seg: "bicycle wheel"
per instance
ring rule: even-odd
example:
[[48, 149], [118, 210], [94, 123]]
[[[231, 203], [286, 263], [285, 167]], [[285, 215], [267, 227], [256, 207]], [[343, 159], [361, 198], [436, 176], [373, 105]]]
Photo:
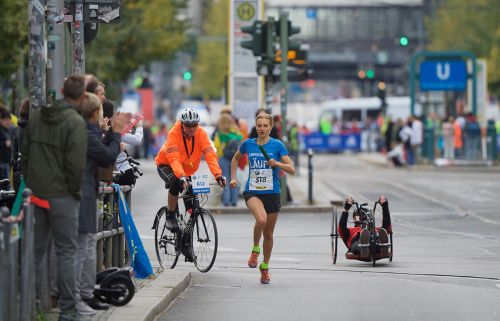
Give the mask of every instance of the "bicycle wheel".
[[194, 264], [199, 271], [204, 273], [209, 271], [212, 267], [215, 261], [218, 247], [218, 237], [216, 223], [211, 213], [205, 209], [201, 209], [199, 213], [196, 216], [191, 229], [191, 239], [194, 258]]
[[332, 213], [331, 234], [330, 233], [331, 239], [331, 252], [332, 256], [333, 264], [336, 264], [337, 255], [338, 251], [338, 230], [337, 232], [338, 226], [338, 217], [336, 208], [334, 206]]
[[166, 207], [162, 207], [157, 214], [157, 220], [155, 228], [155, 249], [158, 261], [160, 265], [164, 268], [168, 268], [173, 269], [176, 265], [180, 253], [176, 251], [176, 234], [167, 229], [165, 224], [166, 222]]
[[392, 262], [393, 258], [393, 241], [392, 232], [390, 235], [390, 249], [391, 253], [390, 251], [390, 256], [389, 261]]

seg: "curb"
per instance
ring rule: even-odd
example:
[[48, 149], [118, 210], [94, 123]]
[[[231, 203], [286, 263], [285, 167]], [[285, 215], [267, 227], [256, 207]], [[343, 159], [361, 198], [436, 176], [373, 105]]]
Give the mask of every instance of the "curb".
[[159, 272], [155, 277], [150, 279], [139, 289], [130, 303], [114, 311], [107, 319], [107, 321], [154, 321], [158, 315], [164, 312], [173, 300], [179, 296], [186, 288], [189, 284], [191, 280], [191, 276], [190, 272], [178, 270], [172, 270], [168, 269]]

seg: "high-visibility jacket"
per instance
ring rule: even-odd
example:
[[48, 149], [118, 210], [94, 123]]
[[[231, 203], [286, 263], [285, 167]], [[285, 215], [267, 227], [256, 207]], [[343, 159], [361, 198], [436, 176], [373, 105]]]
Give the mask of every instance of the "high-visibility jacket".
[[198, 127], [193, 138], [187, 138], [183, 136], [181, 122], [177, 121], [168, 133], [166, 140], [155, 159], [156, 165], [169, 165], [177, 178], [184, 176], [192, 176], [198, 169], [203, 155], [213, 176], [222, 175], [222, 171], [219, 166], [216, 153], [210, 141], [206, 132], [203, 128]]

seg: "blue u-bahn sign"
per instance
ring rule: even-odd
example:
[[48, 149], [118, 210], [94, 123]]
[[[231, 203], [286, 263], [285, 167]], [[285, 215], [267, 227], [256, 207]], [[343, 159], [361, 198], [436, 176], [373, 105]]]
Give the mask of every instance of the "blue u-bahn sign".
[[464, 91], [467, 85], [467, 69], [466, 62], [461, 60], [428, 60], [420, 63], [420, 91]]

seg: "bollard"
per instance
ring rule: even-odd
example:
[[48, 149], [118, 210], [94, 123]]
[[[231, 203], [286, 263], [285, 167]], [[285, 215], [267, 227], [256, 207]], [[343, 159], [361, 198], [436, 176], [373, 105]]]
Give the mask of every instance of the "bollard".
[[308, 151], [308, 202], [311, 206], [313, 203], [313, 163], [312, 165], [313, 152], [311, 148], [309, 148]]
[[497, 157], [497, 137], [496, 128], [494, 122], [490, 121], [488, 121], [487, 130], [487, 159], [489, 160], [496, 161]]
[[428, 163], [432, 163], [434, 160], [434, 147], [435, 149], [434, 140], [434, 129], [428, 127], [424, 129], [424, 142], [422, 152], [422, 156], [427, 159]]

